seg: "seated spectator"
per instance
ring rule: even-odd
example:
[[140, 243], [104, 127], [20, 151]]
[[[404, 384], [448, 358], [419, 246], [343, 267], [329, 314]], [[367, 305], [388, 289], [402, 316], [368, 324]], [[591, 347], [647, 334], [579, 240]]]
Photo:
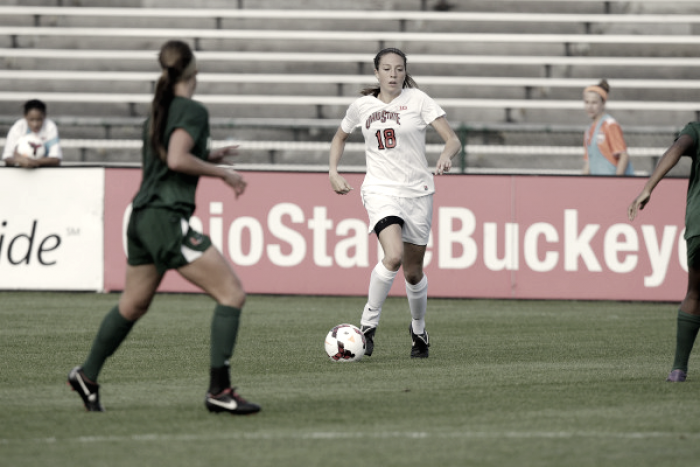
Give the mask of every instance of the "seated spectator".
[[[56, 124], [46, 117], [47, 112], [45, 103], [39, 100], [34, 99], [27, 101], [24, 105], [24, 117], [16, 121], [10, 129], [7, 136], [2, 158], [9, 167], [16, 166], [30, 168], [61, 165], [62, 151], [59, 142], [58, 130]], [[34, 133], [43, 141], [45, 150], [42, 158], [36, 158], [22, 155], [17, 152], [17, 144], [21, 137], [30, 133]]]

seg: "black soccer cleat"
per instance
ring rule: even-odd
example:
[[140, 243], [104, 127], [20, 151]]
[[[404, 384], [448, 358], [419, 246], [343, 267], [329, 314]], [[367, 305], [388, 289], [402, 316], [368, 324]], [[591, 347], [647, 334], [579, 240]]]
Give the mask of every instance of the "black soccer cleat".
[[87, 411], [94, 412], [104, 412], [105, 410], [101, 404], [99, 398], [99, 384], [89, 381], [84, 375], [81, 367], [77, 366], [69, 372], [67, 382], [78, 394], [81, 398]]
[[205, 399], [205, 405], [208, 410], [213, 413], [218, 413], [225, 412], [236, 415], [247, 415], [256, 413], [260, 411], [261, 407], [258, 405], [247, 401], [236, 392], [235, 393], [235, 388], [229, 388], [214, 396], [208, 393]]
[[374, 345], [373, 339], [376, 332], [376, 327], [366, 326], [362, 326], [361, 331], [365, 337], [365, 356], [371, 356], [373, 351]]
[[428, 348], [430, 347], [429, 341], [429, 337], [427, 331], [425, 331], [420, 335], [415, 335], [412, 329], [412, 324], [409, 324], [409, 330], [412, 340], [411, 358], [428, 358], [429, 354]]

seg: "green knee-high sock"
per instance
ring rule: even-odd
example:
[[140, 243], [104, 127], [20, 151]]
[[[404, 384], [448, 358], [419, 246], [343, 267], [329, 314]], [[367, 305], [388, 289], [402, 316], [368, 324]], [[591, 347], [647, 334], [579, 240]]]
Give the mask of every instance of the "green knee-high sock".
[[680, 369], [687, 373], [688, 365], [688, 361], [697, 335], [700, 328], [700, 316], [686, 313], [679, 310], [677, 318], [677, 329], [676, 350], [672, 369]]
[[95, 382], [107, 358], [112, 355], [128, 335], [135, 322], [125, 319], [119, 312], [118, 306], [115, 306], [104, 318], [102, 322], [95, 338], [90, 352], [82, 367], [84, 375], [89, 379]]
[[210, 393], [217, 394], [230, 386], [229, 369], [229, 360], [232, 356], [236, 341], [240, 322], [241, 309], [218, 304], [215, 308], [214, 314], [211, 325], [211, 347], [210, 354], [211, 362]]

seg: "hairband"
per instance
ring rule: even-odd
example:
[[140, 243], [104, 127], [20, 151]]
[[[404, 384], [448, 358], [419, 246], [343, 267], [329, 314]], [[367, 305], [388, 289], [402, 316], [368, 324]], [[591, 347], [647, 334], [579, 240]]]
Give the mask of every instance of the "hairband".
[[586, 87], [583, 92], [585, 93], [588, 92], [593, 92], [601, 96], [604, 101], [606, 101], [608, 97], [608, 95], [607, 91], [600, 86], [596, 85], [593, 85]]
[[[173, 78], [174, 79], [189, 79], [193, 75], [196, 70], [196, 59], [193, 57], [187, 66], [182, 72], [179, 77]], [[165, 79], [170, 76], [170, 72], [174, 68], [162, 67], [162, 75]]]

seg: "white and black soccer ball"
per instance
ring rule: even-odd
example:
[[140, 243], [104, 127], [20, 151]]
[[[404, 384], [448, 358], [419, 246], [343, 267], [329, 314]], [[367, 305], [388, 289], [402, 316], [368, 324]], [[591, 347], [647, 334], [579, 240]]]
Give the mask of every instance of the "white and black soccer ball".
[[37, 159], [42, 158], [46, 155], [46, 148], [42, 139], [34, 133], [29, 133], [22, 136], [18, 141], [16, 148], [16, 152], [21, 155]]
[[327, 335], [325, 339], [325, 350], [330, 359], [337, 362], [354, 362], [358, 361], [364, 356], [366, 347], [365, 337], [358, 327], [350, 324], [341, 324], [332, 328]]

